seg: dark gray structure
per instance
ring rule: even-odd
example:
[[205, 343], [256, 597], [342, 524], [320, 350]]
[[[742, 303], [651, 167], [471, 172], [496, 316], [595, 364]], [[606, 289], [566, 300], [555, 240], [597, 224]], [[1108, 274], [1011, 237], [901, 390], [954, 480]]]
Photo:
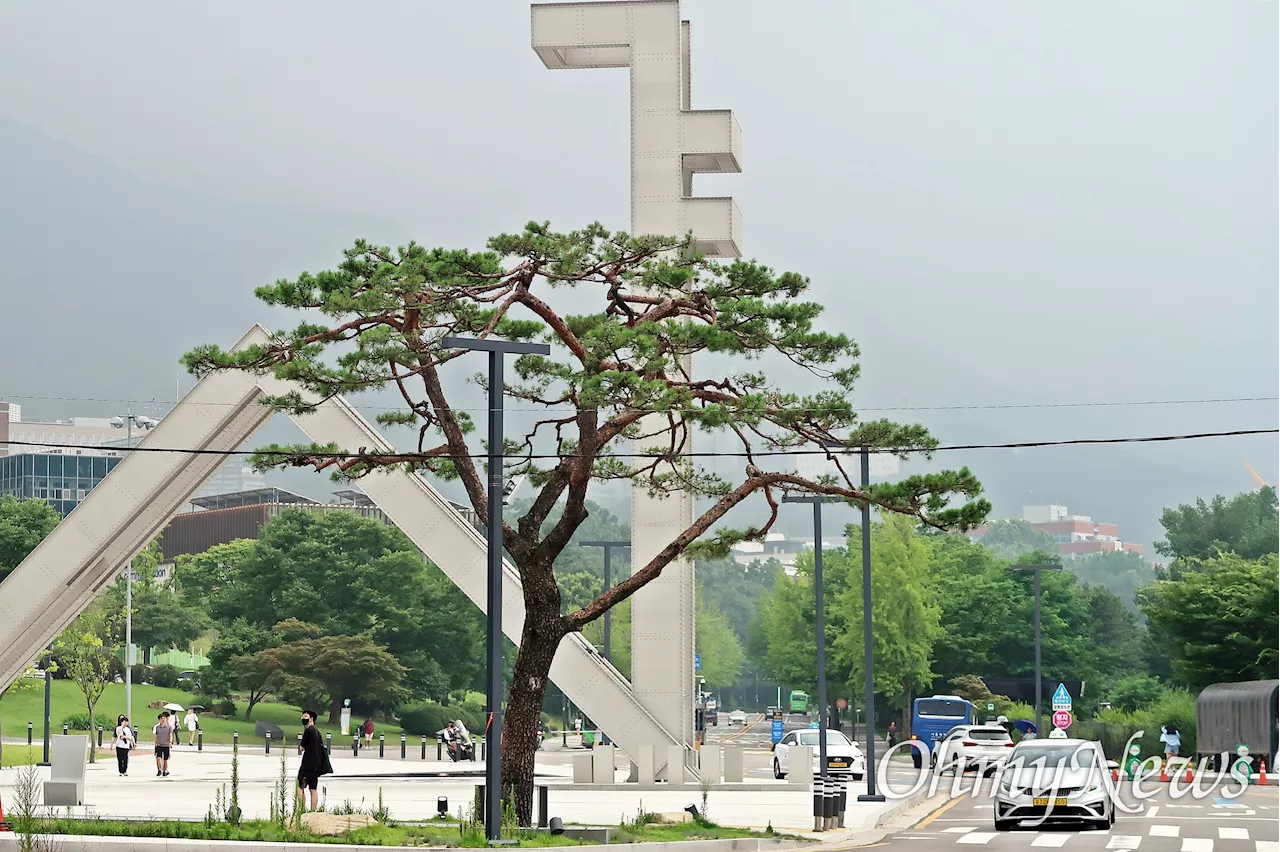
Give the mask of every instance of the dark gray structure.
[[1233, 754], [1238, 745], [1246, 745], [1253, 757], [1265, 756], [1269, 770], [1273, 770], [1280, 745], [1280, 680], [1257, 681], [1213, 684], [1202, 691], [1197, 699], [1196, 756]]

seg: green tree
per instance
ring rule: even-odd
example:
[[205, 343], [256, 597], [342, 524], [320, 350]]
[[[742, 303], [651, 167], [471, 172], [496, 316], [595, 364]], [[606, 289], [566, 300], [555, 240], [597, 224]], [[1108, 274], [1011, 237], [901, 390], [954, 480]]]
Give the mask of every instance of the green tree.
[[1154, 704], [1161, 699], [1167, 690], [1156, 678], [1141, 674], [1134, 674], [1116, 681], [1104, 695], [1116, 709], [1129, 712], [1145, 708]]
[[[901, 710], [910, 707], [914, 699], [934, 678], [931, 667], [933, 646], [940, 633], [940, 609], [935, 601], [930, 578], [931, 541], [918, 533], [911, 519], [888, 514], [872, 528], [871, 565], [874, 685], [877, 691], [888, 699], [891, 705]], [[835, 652], [849, 670], [849, 685], [855, 688], [865, 681], [863, 634], [861, 630], [846, 630], [835, 637]], [[847, 624], [860, 624], [863, 610], [863, 588], [861, 582], [848, 582], [839, 599], [839, 607]], [[907, 722], [905, 733], [910, 734], [910, 714], [903, 714]], [[860, 552], [860, 542], [856, 547], [851, 543], [848, 552]]]
[[1101, 586], [1114, 593], [1128, 609], [1137, 613], [1137, 591], [1155, 580], [1154, 568], [1139, 555], [1122, 551], [1109, 551], [1066, 561], [1064, 565], [1084, 583]]
[[980, 543], [999, 558], [1015, 560], [1027, 553], [1038, 551], [1055, 554], [1054, 562], [1058, 551], [1057, 544], [1051, 535], [1033, 528], [1030, 522], [1022, 519], [998, 519], [990, 522], [987, 532], [979, 539]]
[[741, 644], [726, 615], [709, 603], [699, 600], [696, 616], [696, 648], [701, 657], [700, 675], [705, 679], [708, 687], [718, 689], [733, 686], [738, 680], [743, 668], [744, 656]]
[[[114, 649], [109, 643], [116, 630], [116, 618], [99, 600], [85, 610], [74, 622], [55, 639], [52, 650], [69, 678], [74, 681], [84, 696], [89, 716], [91, 736], [96, 724], [96, 706], [111, 679], [111, 662]], [[90, 763], [96, 760], [95, 750], [90, 748]]]
[[343, 698], [357, 698], [374, 705], [395, 706], [407, 697], [402, 682], [408, 672], [384, 646], [379, 644], [369, 634], [333, 636], [322, 635], [318, 627], [290, 619], [275, 626], [273, 630], [282, 641], [280, 645], [262, 650], [255, 655], [256, 663], [269, 671], [273, 690], [304, 700], [327, 697], [330, 710], [329, 723], [336, 724], [339, 719]]
[[1208, 503], [1198, 498], [1194, 506], [1185, 504], [1163, 511], [1160, 521], [1166, 532], [1166, 539], [1156, 544], [1157, 553], [1179, 560], [1208, 560], [1222, 552], [1235, 553], [1246, 559], [1257, 559], [1280, 550], [1280, 517], [1277, 513], [1277, 494], [1274, 488], [1265, 487], [1257, 492], [1242, 493], [1229, 500], [1223, 495], [1216, 496]]
[[209, 665], [201, 675], [201, 687], [212, 696], [230, 698], [236, 689], [247, 692], [247, 704], [243, 718], [250, 721], [253, 708], [266, 697], [271, 671], [258, 664], [257, 653], [276, 644], [274, 633], [241, 617], [219, 628], [217, 637], [208, 653]]
[[0, 499], [0, 583], [9, 575], [60, 521], [60, 515], [44, 500], [20, 500], [4, 494]]
[[[133, 643], [142, 649], [144, 665], [150, 665], [152, 649], [184, 648], [208, 629], [209, 619], [203, 606], [193, 603], [178, 591], [172, 577], [157, 581], [157, 571], [162, 554], [158, 540], [152, 542], [134, 557], [130, 566], [137, 579], [133, 582], [132, 597], [133, 624], [132, 629]], [[112, 611], [122, 613], [116, 623], [123, 624], [127, 598], [127, 578], [122, 574], [108, 589], [106, 597], [107, 605]]]
[[1252, 560], [1232, 553], [1192, 564], [1177, 579], [1159, 580], [1139, 592], [1141, 609], [1161, 634], [1169, 639], [1168, 650], [1176, 677], [1195, 691], [1214, 683], [1267, 679], [1275, 676], [1278, 660], [1275, 637], [1280, 626], [1276, 603], [1280, 588], [1276, 553]]
[[270, 519], [253, 542], [234, 542], [184, 561], [179, 569], [179, 583], [204, 602], [220, 624], [242, 619], [265, 630], [290, 618], [314, 624], [326, 635], [357, 635], [368, 631], [409, 670], [403, 686], [415, 697], [442, 700], [451, 690], [478, 687], [482, 671], [483, 629], [480, 611], [396, 528], [348, 511], [288, 510]]
[[[486, 478], [477, 462], [468, 405], [454, 405], [448, 374], [473, 372], [478, 359], [440, 345], [450, 335], [545, 341], [554, 347], [553, 357], [526, 355], [516, 359], [507, 394], [548, 412], [524, 436], [505, 445], [508, 475], [527, 475], [535, 494], [526, 513], [503, 526], [503, 542], [522, 579], [525, 619], [509, 694], [503, 744], [503, 788], [515, 788], [517, 816], [523, 825], [532, 818], [533, 772], [547, 675], [561, 638], [597, 619], [661, 574], [670, 561], [727, 545], [765, 530], [723, 531], [712, 541], [692, 546], [728, 512], [757, 491], [806, 490], [913, 514], [941, 527], [975, 525], [990, 510], [969, 470], [922, 474], [862, 491], [852, 479], [811, 481], [790, 472], [761, 470], [749, 456], [759, 450], [830, 452], [831, 445], [928, 451], [937, 445], [923, 427], [860, 421], [849, 402], [858, 373], [856, 344], [846, 336], [816, 330], [821, 305], [803, 300], [809, 281], [795, 273], [777, 273], [753, 262], [715, 263], [696, 254], [691, 238], [633, 237], [595, 225], [565, 235], [531, 222], [522, 233], [493, 237], [484, 252], [424, 248], [414, 242], [395, 250], [358, 240], [337, 268], [258, 288], [262, 301], [306, 313], [297, 328], [231, 354], [211, 345], [189, 352], [184, 363], [198, 375], [228, 369], [271, 372], [306, 389], [263, 400], [275, 410], [305, 415], [324, 397], [393, 387], [406, 407], [379, 415], [381, 424], [409, 426], [415, 443], [408, 454], [314, 444], [266, 447], [254, 459], [259, 466], [306, 464], [354, 478], [384, 467], [408, 468], [458, 480], [478, 517], [487, 516]], [[657, 495], [681, 490], [703, 499], [694, 522], [631, 574], [578, 610], [563, 614], [554, 565], [589, 515], [586, 494], [593, 479], [638, 481]], [[686, 365], [714, 363], [706, 354], [728, 355], [744, 367], [771, 352], [820, 381], [813, 394], [796, 394], [771, 382], [757, 369], [719, 375], [691, 374]], [[695, 467], [684, 453], [693, 430], [727, 433], [743, 444], [743, 471], [731, 481]], [[552, 289], [574, 291], [563, 300], [578, 312], [561, 315], [545, 300]], [[561, 503], [560, 518], [548, 532], [543, 523]]]

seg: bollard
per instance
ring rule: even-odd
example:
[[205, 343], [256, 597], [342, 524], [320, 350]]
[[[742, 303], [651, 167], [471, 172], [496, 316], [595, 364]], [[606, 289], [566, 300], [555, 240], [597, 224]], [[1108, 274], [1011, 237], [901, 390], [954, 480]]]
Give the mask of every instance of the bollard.
[[[479, 755], [479, 760], [486, 760], [487, 737], [481, 737]], [[474, 757], [473, 760], [474, 763]]]
[[383, 758], [385, 755], [385, 734], [379, 734], [379, 759]]
[[327, 731], [326, 736], [325, 750], [327, 755], [331, 755], [332, 743], [332, 733]]
[[406, 757], [406, 750], [407, 744], [406, 735], [402, 733], [400, 738], [401, 746], [401, 752], [400, 757], [403, 761]]
[[197, 751], [202, 753], [203, 747], [203, 730], [197, 730]]
[[538, 806], [539, 810], [538, 823], [538, 828], [547, 828], [549, 818], [548, 795], [548, 787], [545, 785], [539, 785], [537, 789], [538, 791]]
[[562, 730], [562, 748], [567, 748], [567, 732], [568, 734], [567, 727]]
[[844, 828], [847, 805], [848, 790], [850, 783], [850, 779], [844, 779], [839, 782], [839, 788], [837, 804], [837, 828]]
[[436, 760], [441, 762], [443, 759], [442, 751], [443, 747], [443, 737], [437, 735], [437, 741], [436, 745], [437, 749]]
[[103, 726], [98, 726], [97, 748], [102, 748], [103, 742]]
[[238, 740], [239, 736], [238, 731], [233, 731], [233, 752], [238, 752]]
[[62, 727], [63, 727], [63, 734], [64, 736], [68, 735], [69, 731], [69, 727], [68, 725], [64, 723]]
[[359, 744], [360, 738], [359, 734], [355, 734], [352, 738], [353, 757], [358, 757], [359, 749]]
[[813, 788], [813, 808], [814, 832], [824, 831], [823, 803], [825, 792], [825, 779], [820, 776], [815, 776]]
[[836, 787], [836, 783], [833, 778], [829, 778], [825, 788], [823, 809], [824, 825], [827, 830], [831, 830], [835, 828], [836, 816], [836, 802], [837, 798]]
[[424, 761], [427, 759], [426, 749], [427, 751], [427, 739], [426, 735], [422, 735], [421, 740], [421, 760]]
[[473, 803], [473, 813], [478, 821], [483, 824], [485, 820], [485, 808], [486, 800], [484, 784], [477, 784], [475, 790], [475, 799]]
[[272, 737], [269, 731], [265, 735], [265, 753], [270, 755], [271, 741]]
[[27, 727], [27, 732], [28, 736], [27, 741], [28, 746], [31, 746], [33, 743], [33, 723], [29, 720]]

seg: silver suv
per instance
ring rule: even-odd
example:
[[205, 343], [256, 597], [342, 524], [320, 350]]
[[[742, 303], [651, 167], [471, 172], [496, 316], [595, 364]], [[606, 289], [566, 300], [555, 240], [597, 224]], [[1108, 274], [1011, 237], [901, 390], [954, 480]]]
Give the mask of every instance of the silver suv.
[[994, 826], [997, 831], [1009, 830], [1022, 820], [1075, 823], [1106, 830], [1115, 823], [1115, 807], [1110, 772], [1119, 765], [1107, 760], [1098, 742], [1075, 739], [1037, 739], [1021, 742], [1013, 748], [996, 784]]
[[1015, 745], [1006, 729], [996, 725], [962, 725], [950, 730], [933, 750], [931, 765], [940, 773], [948, 769], [960, 773], [975, 768], [982, 768], [986, 774], [996, 771], [1008, 758]]

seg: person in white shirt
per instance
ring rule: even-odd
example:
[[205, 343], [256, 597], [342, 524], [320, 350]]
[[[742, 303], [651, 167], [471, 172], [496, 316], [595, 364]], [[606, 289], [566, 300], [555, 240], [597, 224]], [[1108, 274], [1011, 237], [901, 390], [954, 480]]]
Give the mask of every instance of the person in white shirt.
[[130, 752], [132, 748], [136, 747], [136, 736], [133, 732], [127, 717], [122, 714], [118, 717], [118, 721], [113, 738], [113, 745], [116, 751], [119, 775], [123, 777], [127, 775]]
[[199, 725], [198, 717], [194, 709], [188, 709], [183, 721], [186, 728], [189, 734], [189, 745], [194, 746]]

